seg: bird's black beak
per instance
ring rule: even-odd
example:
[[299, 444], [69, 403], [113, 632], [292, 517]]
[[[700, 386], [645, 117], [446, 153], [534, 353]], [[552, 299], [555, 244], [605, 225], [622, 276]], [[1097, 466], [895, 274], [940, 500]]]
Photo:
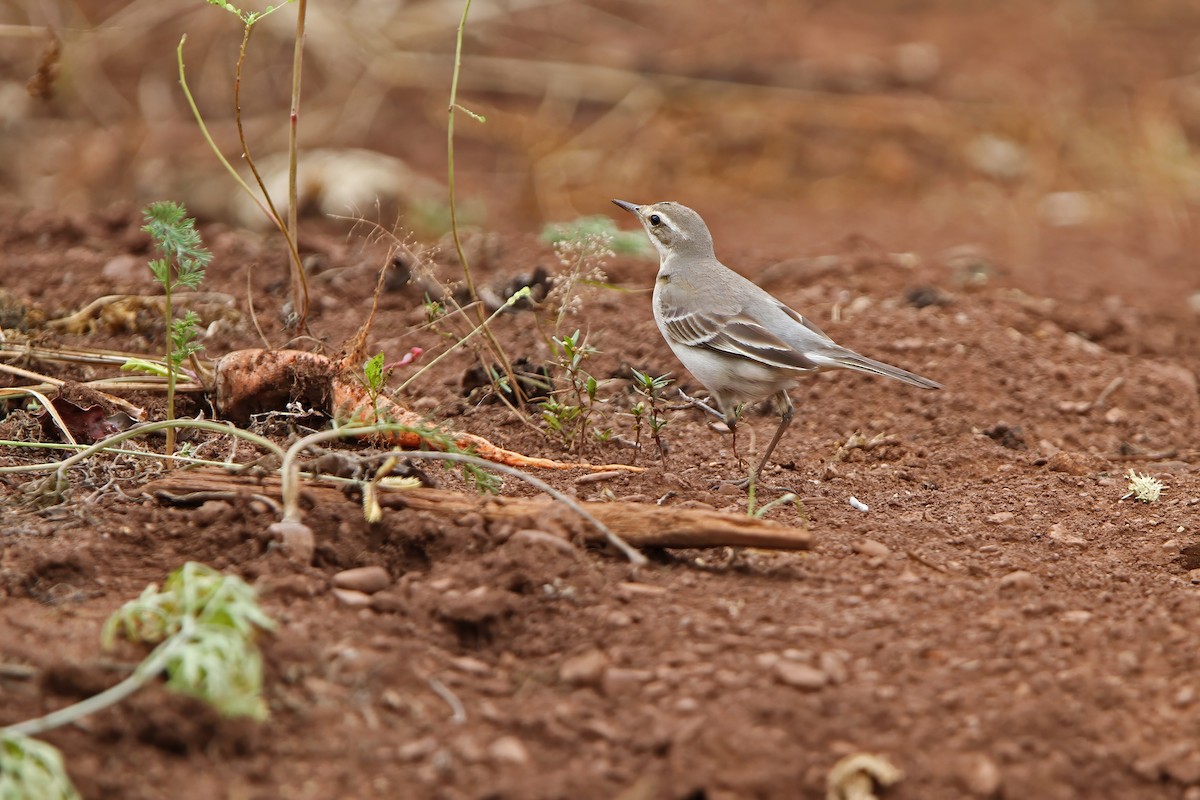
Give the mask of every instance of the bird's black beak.
[[612, 202], [623, 209], [637, 215], [640, 207], [637, 205], [623, 200], [613, 199]]

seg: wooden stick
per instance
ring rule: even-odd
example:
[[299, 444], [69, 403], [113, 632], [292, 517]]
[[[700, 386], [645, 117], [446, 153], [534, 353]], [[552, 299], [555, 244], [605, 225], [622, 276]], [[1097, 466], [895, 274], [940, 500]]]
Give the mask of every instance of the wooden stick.
[[[588, 511], [631, 545], [682, 548], [747, 547], [792, 551], [812, 549], [812, 534], [808, 531], [745, 515], [695, 508], [682, 509], [648, 503], [619, 502], [583, 503]], [[546, 498], [522, 498], [469, 494], [439, 489], [421, 488], [380, 495], [381, 507], [397, 510], [412, 509], [455, 518], [467, 512], [479, 513], [485, 520], [517, 523], [523, 520], [569, 519], [567, 511]], [[171, 502], [180, 502], [182, 496], [197, 494], [197, 502], [217, 491], [247, 496], [279, 492], [278, 477], [256, 478], [199, 470], [167, 477], [148, 483], [142, 489], [144, 494]], [[309, 484], [305, 491], [322, 502], [346, 502], [344, 495], [335, 487]], [[587, 541], [603, 542], [603, 535], [594, 530], [585, 529], [582, 534]]]

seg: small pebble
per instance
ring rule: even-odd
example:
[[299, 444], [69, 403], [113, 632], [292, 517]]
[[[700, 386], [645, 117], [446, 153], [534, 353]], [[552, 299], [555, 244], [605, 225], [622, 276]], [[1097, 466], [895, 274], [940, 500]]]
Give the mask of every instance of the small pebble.
[[334, 587], [353, 590], [368, 594], [372, 594], [388, 587], [391, 583], [391, 579], [387, 571], [382, 566], [365, 566], [341, 571], [334, 575], [332, 580]]
[[891, 553], [890, 549], [884, 544], [878, 541], [871, 539], [862, 539], [852, 543], [851, 547], [854, 552], [873, 558], [887, 558]]
[[1025, 570], [1017, 570], [1007, 574], [1000, 578], [999, 583], [999, 587], [1001, 591], [1009, 590], [1018, 591], [1024, 591], [1040, 588], [1041, 582], [1037, 576]]
[[581, 654], [565, 659], [559, 667], [559, 679], [564, 683], [574, 686], [598, 686], [608, 664], [607, 656], [601, 651], [596, 649], [591, 649]]
[[395, 592], [383, 591], [371, 595], [371, 608], [376, 611], [387, 613], [398, 613], [404, 610], [407, 604], [404, 596]]
[[487, 663], [475, 658], [468, 656], [450, 658], [449, 665], [455, 669], [470, 674], [481, 676], [487, 675], [491, 673], [492, 669]]
[[371, 602], [371, 596], [363, 592], [350, 589], [333, 588], [332, 594], [342, 603], [352, 608], [366, 608], [370, 606]]
[[987, 798], [996, 797], [1001, 788], [1001, 777], [999, 768], [993, 759], [979, 752], [965, 757], [959, 771], [964, 784], [969, 792], [975, 796]]
[[867, 512], [870, 510], [868, 505], [859, 500], [855, 496], [850, 496], [848, 499], [849, 505], [860, 512]]
[[997, 525], [1004, 524], [1012, 521], [1016, 516], [1014, 512], [1005, 511], [989, 515], [986, 519], [988, 523]]
[[604, 696], [612, 698], [634, 694], [654, 676], [649, 671], [616, 667], [609, 667], [604, 670], [601, 682], [601, 686]]
[[805, 664], [784, 660], [775, 665], [776, 676], [780, 682], [786, 685], [806, 691], [815, 691], [824, 687], [829, 681], [828, 676], [820, 670]]
[[524, 765], [529, 762], [530, 756], [526, 747], [519, 739], [513, 736], [503, 736], [495, 741], [488, 749], [488, 753], [495, 762], [503, 764]]

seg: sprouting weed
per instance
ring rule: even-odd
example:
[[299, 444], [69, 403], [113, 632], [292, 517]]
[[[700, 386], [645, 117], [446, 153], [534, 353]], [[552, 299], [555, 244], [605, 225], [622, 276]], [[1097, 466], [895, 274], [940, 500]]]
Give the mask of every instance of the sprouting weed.
[[649, 429], [651, 436], [655, 442], [664, 466], [666, 462], [666, 446], [662, 438], [662, 431], [668, 423], [662, 407], [662, 392], [673, 382], [669, 373], [656, 377], [632, 369], [634, 379], [633, 383], [635, 392], [644, 397], [645, 401], [640, 400], [632, 404], [630, 413], [633, 418], [635, 427], [635, 445], [640, 449], [640, 440], [644, 424]]
[[189, 562], [169, 575], [160, 592], [156, 584], [148, 585], [140, 597], [123, 605], [106, 623], [101, 636], [104, 647], [110, 650], [119, 634], [134, 642], [164, 643], [159, 647], [172, 649], [164, 667], [170, 688], [206, 700], [225, 715], [265, 718], [268, 710], [261, 695], [263, 674], [262, 659], [253, 638], [257, 630], [272, 630], [275, 624], [259, 607], [254, 589], [240, 579], [195, 562]]
[[1128, 492], [1122, 499], [1130, 497], [1144, 503], [1151, 503], [1157, 501], [1162, 493], [1167, 487], [1162, 482], [1150, 475], [1137, 473], [1131, 467], [1126, 476], [1129, 480]]
[[595, 408], [599, 386], [597, 380], [583, 369], [584, 362], [599, 351], [587, 343], [582, 331], [576, 330], [574, 334], [551, 338], [551, 347], [555, 357], [557, 367], [564, 377], [566, 385], [541, 402], [542, 415], [547, 427], [559, 436], [568, 449], [575, 448], [581, 455], [588, 439], [587, 428], [589, 419]]
[[37, 798], [41, 800], [79, 800], [80, 796], [67, 775], [61, 753], [51, 745], [34, 738], [0, 729], [0, 797], [4, 800], [22, 800], [26, 798]]

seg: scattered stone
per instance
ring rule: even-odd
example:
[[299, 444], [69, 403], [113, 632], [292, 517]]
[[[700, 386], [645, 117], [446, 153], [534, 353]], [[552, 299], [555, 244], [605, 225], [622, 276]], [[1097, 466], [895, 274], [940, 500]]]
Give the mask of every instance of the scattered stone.
[[894, 75], [900, 83], [911, 86], [923, 85], [932, 82], [941, 72], [942, 62], [939, 48], [933, 43], [922, 41], [904, 43], [896, 48], [894, 58]]
[[342, 603], [352, 608], [368, 608], [371, 604], [371, 596], [363, 592], [350, 589], [333, 588], [332, 594]]
[[1000, 525], [1010, 523], [1016, 516], [1014, 512], [1005, 511], [1003, 512], [999, 512], [989, 515], [985, 520], [990, 524]]
[[288, 559], [302, 565], [310, 565], [315, 551], [315, 537], [312, 529], [300, 522], [291, 522], [286, 521], [271, 524], [267, 529], [272, 538], [281, 542], [283, 551]]
[[1023, 570], [1017, 570], [1007, 574], [1000, 578], [999, 583], [999, 589], [1002, 591], [1010, 590], [1015, 591], [1021, 591], [1034, 590], [1040, 588], [1041, 584], [1040, 578], [1030, 572]]
[[591, 649], [581, 654], [567, 658], [561, 663], [559, 670], [559, 681], [574, 686], [598, 686], [608, 665], [608, 660], [606, 655], [598, 649]]
[[416, 761], [425, 758], [434, 752], [437, 747], [437, 740], [432, 737], [425, 737], [399, 746], [396, 750], [396, 757], [401, 761]]
[[843, 654], [835, 651], [824, 651], [818, 657], [818, 664], [820, 671], [826, 675], [831, 683], [835, 685], [845, 683], [849, 678], [849, 671], [847, 665], [847, 660]]
[[975, 753], [965, 756], [959, 768], [959, 775], [968, 792], [977, 797], [992, 798], [999, 794], [1001, 786], [1001, 777], [999, 768], [993, 759], [982, 753]]
[[1083, 624], [1088, 622], [1095, 616], [1092, 612], [1082, 609], [1065, 610], [1062, 614], [1060, 618], [1063, 622], [1077, 624]]
[[632, 694], [636, 692], [654, 676], [650, 671], [615, 667], [608, 667], [603, 673], [601, 680], [601, 689], [606, 697], [618, 697]]
[[857, 553], [872, 558], [886, 559], [891, 553], [890, 548], [881, 542], [871, 539], [863, 539], [851, 543], [851, 549]]
[[391, 585], [391, 579], [387, 571], [382, 566], [366, 566], [341, 571], [334, 575], [332, 580], [334, 587], [351, 590], [367, 594], [373, 594]]
[[503, 764], [524, 765], [529, 762], [530, 756], [526, 747], [516, 736], [503, 736], [492, 743], [487, 752], [495, 762]]
[[775, 666], [780, 660], [780, 655], [773, 652], [764, 652], [758, 654], [754, 657], [757, 664], [762, 668], [769, 669]]
[[481, 660], [468, 656], [463, 656], [450, 659], [448, 663], [452, 668], [472, 675], [483, 676], [490, 674], [492, 670], [491, 666]]
[[371, 607], [373, 610], [385, 613], [398, 613], [404, 610], [407, 605], [406, 598], [401, 594], [395, 592], [383, 591], [371, 595]]
[[775, 667], [776, 676], [780, 682], [788, 686], [806, 691], [815, 691], [824, 687], [829, 681], [829, 677], [822, 671], [806, 664], [785, 660], [781, 660]]
[[968, 143], [965, 149], [966, 159], [972, 168], [991, 178], [1001, 180], [1013, 180], [1025, 173], [1028, 167], [1028, 155], [1024, 147], [1013, 140], [991, 133], [985, 133], [977, 136]]

